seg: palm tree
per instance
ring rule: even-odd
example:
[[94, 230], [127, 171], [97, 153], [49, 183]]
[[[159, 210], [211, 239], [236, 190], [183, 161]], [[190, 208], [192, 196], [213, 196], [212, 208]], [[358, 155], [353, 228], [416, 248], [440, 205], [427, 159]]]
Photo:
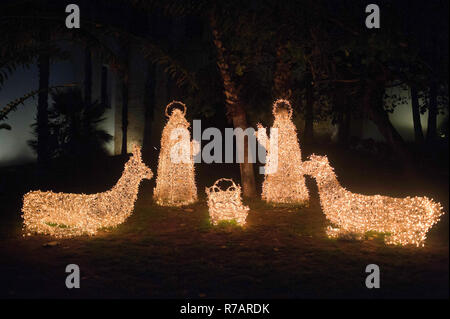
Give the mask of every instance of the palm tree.
[[424, 139], [420, 116], [419, 94], [417, 87], [414, 84], [412, 85], [411, 86], [411, 101], [413, 117], [414, 128], [415, 138], [415, 142], [419, 145], [423, 144]]
[[[49, 70], [51, 59], [66, 57], [55, 43], [62, 40], [68, 40], [79, 43], [85, 47], [85, 98], [89, 101], [91, 97], [91, 89], [92, 83], [91, 76], [92, 70], [91, 57], [93, 52], [99, 55], [102, 60], [110, 64], [112, 70], [121, 74], [126, 74], [127, 58], [115, 49], [111, 48], [107, 40], [113, 37], [116, 38], [127, 39], [141, 49], [146, 57], [153, 63], [165, 66], [167, 71], [172, 77], [177, 79], [178, 85], [190, 85], [195, 86], [192, 76], [177, 61], [173, 59], [154, 41], [147, 37], [131, 33], [128, 28], [117, 26], [97, 16], [90, 16], [80, 22], [85, 27], [75, 31], [66, 29], [64, 21], [65, 17], [56, 2], [44, 0], [25, 0], [18, 3], [2, 3], [0, 14], [0, 31], [2, 35], [0, 42], [0, 86], [19, 65], [29, 66], [37, 59], [39, 72], [38, 107], [39, 136], [40, 144], [38, 158], [41, 163], [46, 162], [46, 148], [48, 132], [47, 121], [48, 95], [50, 88], [48, 88]], [[25, 101], [21, 98], [19, 103], [14, 102], [10, 103], [0, 112], [4, 111], [5, 115]], [[124, 113], [127, 112], [127, 85], [126, 80], [123, 87], [124, 93]], [[125, 2], [115, 4], [121, 7], [116, 11], [123, 12], [120, 8], [127, 9], [130, 3]], [[127, 137], [125, 124], [123, 126], [125, 144]], [[100, 1], [99, 4], [110, 5], [110, 1]], [[2, 124], [1, 128], [7, 128], [6, 124]], [[128, 118], [125, 113], [124, 122]], [[34, 96], [33, 92], [28, 97]]]
[[[106, 131], [98, 127], [104, 120], [104, 114], [106, 110], [106, 106], [96, 101], [92, 102], [88, 102], [83, 96], [80, 88], [68, 88], [63, 90], [59, 90], [51, 94], [53, 102], [48, 112], [49, 116], [48, 125], [49, 130], [48, 143], [49, 147], [48, 152], [49, 157], [64, 157], [70, 159], [94, 158], [100, 154], [107, 154], [105, 146], [113, 138]], [[38, 138], [29, 142], [30, 146], [36, 151], [39, 151], [39, 123], [37, 121], [33, 126], [35, 129], [35, 134]]]

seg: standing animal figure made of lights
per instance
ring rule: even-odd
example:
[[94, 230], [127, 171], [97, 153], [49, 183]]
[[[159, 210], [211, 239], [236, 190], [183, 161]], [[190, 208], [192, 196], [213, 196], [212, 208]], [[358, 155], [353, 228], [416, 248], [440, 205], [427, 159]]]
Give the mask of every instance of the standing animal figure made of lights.
[[[226, 220], [235, 220], [240, 225], [245, 225], [249, 207], [242, 205], [241, 191], [241, 187], [235, 184], [232, 179], [221, 178], [214, 183], [211, 187], [206, 187], [205, 190], [208, 200], [208, 205], [211, 223], [217, 225], [219, 221]], [[232, 183], [226, 190], [220, 189], [219, 183], [223, 182], [226, 181]]]
[[[197, 151], [196, 143], [190, 139], [189, 124], [185, 117], [186, 111], [186, 105], [178, 101], [174, 101], [167, 105], [165, 113], [168, 118], [168, 120], [162, 132], [161, 145], [157, 172], [156, 185], [153, 196], [157, 204], [164, 206], [181, 206], [190, 204], [196, 202], [197, 198], [197, 188], [195, 183], [194, 156]], [[170, 115], [168, 113], [169, 107], [180, 106], [184, 109], [174, 108]]]
[[24, 231], [28, 236], [33, 233], [48, 234], [57, 237], [71, 237], [85, 234], [92, 235], [96, 234], [99, 229], [105, 227], [114, 227], [124, 222], [132, 212], [137, 198], [140, 182], [144, 179], [151, 179], [153, 175], [152, 171], [142, 161], [140, 148], [134, 145], [133, 154], [127, 162], [122, 175], [118, 182], [111, 190], [101, 193], [89, 195], [34, 191], [26, 194], [23, 200], [22, 216], [24, 221]]
[[285, 204], [308, 205], [309, 193], [305, 183], [305, 179], [301, 169], [302, 162], [300, 146], [298, 140], [296, 128], [292, 120], [292, 108], [290, 102], [284, 99], [278, 99], [273, 106], [274, 123], [272, 129], [277, 129], [277, 136], [274, 136], [275, 130], [271, 130], [271, 135], [269, 140], [265, 128], [258, 124], [257, 138], [259, 143], [266, 149], [266, 154], [265, 177], [262, 187], [262, 199], [270, 203], [279, 204]]
[[437, 222], [443, 213], [441, 205], [426, 197], [417, 197], [395, 198], [378, 195], [370, 196], [353, 193], [340, 186], [333, 169], [330, 165], [326, 156], [311, 155], [308, 161], [304, 162], [303, 167], [304, 173], [315, 178], [318, 188], [321, 206], [323, 211], [330, 222], [338, 226], [338, 228], [328, 227], [327, 232], [328, 237], [337, 237], [347, 234], [364, 234], [369, 231], [386, 233], [385, 242], [391, 244], [423, 246], [428, 230]]

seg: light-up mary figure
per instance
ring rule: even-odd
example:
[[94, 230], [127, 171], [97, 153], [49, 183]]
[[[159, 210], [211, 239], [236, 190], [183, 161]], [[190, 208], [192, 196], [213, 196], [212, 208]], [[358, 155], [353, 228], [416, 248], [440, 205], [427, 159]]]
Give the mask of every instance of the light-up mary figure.
[[302, 162], [301, 151], [298, 140], [296, 128], [292, 120], [292, 107], [289, 101], [284, 99], [278, 99], [273, 106], [274, 123], [271, 130], [270, 140], [268, 137], [265, 128], [258, 124], [257, 138], [260, 144], [266, 148], [266, 154], [265, 177], [262, 188], [262, 199], [270, 203], [283, 204], [308, 205], [309, 197], [308, 189], [305, 184], [305, 179], [301, 169]]
[[[181, 206], [191, 204], [197, 200], [197, 188], [195, 183], [194, 156], [198, 150], [193, 141], [191, 141], [189, 129], [190, 125], [185, 117], [186, 113], [186, 105], [178, 101], [173, 101], [166, 106], [165, 114], [169, 118], [162, 132], [161, 145], [157, 172], [156, 185], [153, 196], [157, 204], [164, 206]], [[173, 109], [170, 114], [169, 109]]]

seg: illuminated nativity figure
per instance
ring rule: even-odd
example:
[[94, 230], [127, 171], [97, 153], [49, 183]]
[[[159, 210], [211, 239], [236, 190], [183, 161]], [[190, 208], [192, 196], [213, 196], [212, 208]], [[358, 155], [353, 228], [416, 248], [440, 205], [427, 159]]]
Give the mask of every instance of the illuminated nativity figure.
[[328, 220], [338, 227], [327, 226], [327, 235], [331, 237], [339, 237], [354, 234], [362, 235], [370, 231], [385, 233], [384, 241], [388, 244], [424, 246], [427, 233], [433, 225], [437, 223], [443, 213], [443, 207], [437, 202], [424, 196], [418, 197], [395, 198], [381, 195], [366, 195], [353, 193], [342, 187], [338, 181], [335, 173], [326, 156], [311, 155], [308, 161], [304, 162], [302, 168], [306, 174], [314, 177], [317, 183], [321, 207]]
[[[232, 179], [222, 178], [214, 183], [211, 187], [206, 187], [205, 191], [207, 195], [207, 200], [211, 223], [216, 226], [220, 221], [233, 220], [239, 225], [245, 225], [249, 207], [243, 205], [242, 201], [240, 185], [236, 185]], [[223, 182], [228, 182], [232, 184], [226, 189], [222, 189], [220, 185]]]
[[[174, 101], [167, 105], [165, 113], [168, 118], [168, 120], [162, 132], [161, 143], [161, 148], [159, 156], [156, 183], [153, 196], [157, 204], [164, 206], [179, 206], [188, 205], [197, 201], [197, 188], [195, 182], [194, 157], [198, 151], [197, 142], [191, 141], [189, 129], [190, 125], [185, 117], [186, 111], [186, 107], [184, 103], [178, 101]], [[169, 115], [168, 111], [171, 108], [173, 109]]]
[[292, 120], [292, 108], [290, 102], [284, 99], [278, 99], [273, 106], [274, 123], [270, 131], [270, 139], [268, 136], [265, 128], [258, 124], [258, 130], [256, 134], [258, 141], [266, 150], [266, 163], [264, 169], [265, 178], [262, 187], [262, 199], [273, 204], [289, 204], [307, 206], [309, 199], [309, 193], [305, 183], [305, 179], [301, 169], [302, 161], [300, 146], [298, 140], [296, 128]]
[[124, 222], [133, 212], [135, 202], [138, 196], [140, 182], [144, 179], [151, 179], [153, 175], [152, 171], [142, 162], [140, 148], [134, 145], [133, 154], [127, 162], [122, 175], [116, 185], [109, 191], [90, 195], [82, 194], [59, 193], [35, 191], [27, 193], [23, 200], [22, 216], [24, 221], [24, 231], [29, 235], [34, 232], [42, 234], [47, 234], [57, 237], [71, 237], [84, 234], [95, 235], [100, 228], [109, 227], [114, 227]]

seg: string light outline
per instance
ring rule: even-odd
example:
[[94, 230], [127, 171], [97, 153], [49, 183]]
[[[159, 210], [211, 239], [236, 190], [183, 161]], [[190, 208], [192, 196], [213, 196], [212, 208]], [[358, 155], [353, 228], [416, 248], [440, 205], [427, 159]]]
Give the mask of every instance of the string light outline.
[[[167, 122], [162, 132], [160, 153], [159, 154], [156, 183], [153, 194], [153, 198], [158, 205], [163, 206], [175, 207], [188, 205], [197, 202], [197, 189], [195, 179], [194, 157], [199, 150], [199, 148], [195, 141], [191, 141], [189, 129], [190, 124], [185, 117], [187, 108], [185, 104], [179, 101], [174, 100], [166, 106], [165, 114], [168, 118]], [[187, 161], [174, 162], [172, 157], [173, 153], [172, 151], [176, 144], [181, 144], [182, 148], [187, 149], [189, 153]], [[184, 131], [188, 138], [186, 139], [172, 139], [173, 132], [181, 130]], [[176, 108], [169, 114], [168, 112], [169, 108], [176, 105], [183, 106], [183, 110]], [[182, 144], [187, 142], [187, 145]]]
[[335, 238], [351, 234], [357, 234], [362, 235], [369, 231], [387, 233], [384, 240], [387, 244], [424, 246], [427, 233], [433, 225], [437, 223], [444, 212], [440, 204], [427, 197], [413, 197], [397, 198], [379, 195], [363, 195], [350, 192], [340, 185], [334, 172], [334, 168], [330, 165], [327, 157], [313, 154], [302, 164], [304, 173], [315, 178], [318, 188], [321, 207], [328, 220], [339, 227], [328, 226], [326, 232], [329, 237]]
[[[274, 117], [274, 122], [272, 128], [278, 130], [277, 143], [272, 143], [273, 135], [269, 138], [265, 129], [259, 122], [257, 125], [258, 129], [256, 134], [258, 141], [266, 150], [266, 160], [264, 181], [262, 187], [262, 199], [269, 203], [282, 204], [286, 204], [307, 205], [309, 201], [309, 192], [306, 186], [304, 176], [301, 169], [302, 161], [301, 150], [297, 135], [297, 131], [292, 119], [292, 107], [290, 102], [285, 99], [279, 99], [274, 102], [272, 110]], [[280, 105], [285, 105], [286, 109], [280, 109]]]
[[142, 161], [140, 147], [134, 145], [132, 155], [125, 165], [122, 175], [114, 187], [108, 191], [95, 194], [80, 194], [33, 191], [24, 195], [23, 200], [22, 214], [24, 235], [30, 236], [34, 233], [51, 235], [58, 238], [79, 236], [84, 234], [93, 235], [97, 234], [98, 230], [105, 227], [115, 227], [124, 222], [132, 213], [138, 196], [139, 186], [143, 179], [151, 179], [153, 175], [152, 171]]
[[[207, 195], [207, 201], [211, 224], [216, 225], [221, 221], [228, 220], [235, 220], [238, 224], [242, 226], [246, 224], [246, 219], [249, 211], [249, 207], [243, 205], [242, 201], [240, 185], [236, 185], [232, 179], [224, 178], [219, 178], [212, 186], [204, 188]], [[223, 190], [219, 185], [220, 182], [225, 182], [226, 180], [232, 184], [227, 189]]]

